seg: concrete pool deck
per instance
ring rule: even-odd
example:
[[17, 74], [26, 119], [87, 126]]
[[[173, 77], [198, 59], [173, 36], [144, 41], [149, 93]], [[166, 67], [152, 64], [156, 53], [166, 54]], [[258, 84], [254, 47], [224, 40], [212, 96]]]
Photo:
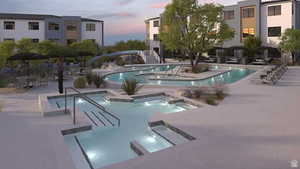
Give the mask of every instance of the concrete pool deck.
[[[110, 169], [215, 169], [251, 169], [255, 168], [262, 169], [275, 169], [290, 168], [289, 161], [294, 160], [300, 160], [300, 115], [299, 111], [300, 91], [300, 68], [292, 68], [285, 75], [282, 80], [275, 86], [256, 85], [249, 82], [251, 76], [247, 78], [230, 85], [230, 95], [218, 107], [207, 106], [184, 112], [166, 115], [157, 114], [152, 120], [163, 120], [197, 138], [197, 140], [181, 145], [121, 163], [112, 165], [105, 168]], [[72, 127], [72, 120], [69, 116], [47, 117], [42, 117], [38, 111], [38, 95], [44, 93], [53, 93], [56, 88], [56, 83], [52, 83], [46, 88], [33, 89], [24, 94], [6, 95], [0, 95], [1, 99], [6, 101], [0, 116], [0, 131], [1, 135], [0, 148], [0, 162], [1, 168], [18, 169], [76, 169], [60, 132], [63, 129]], [[160, 91], [174, 93], [174, 89], [145, 88], [144, 91]], [[68, 83], [66, 87], [72, 84]]]

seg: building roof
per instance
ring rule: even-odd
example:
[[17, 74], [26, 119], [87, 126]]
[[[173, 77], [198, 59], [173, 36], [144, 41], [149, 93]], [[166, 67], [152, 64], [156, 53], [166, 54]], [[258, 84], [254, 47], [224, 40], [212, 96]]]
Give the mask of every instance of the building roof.
[[[63, 18], [60, 16], [53, 15], [37, 14], [29, 14], [13, 13], [0, 13], [0, 19], [10, 19], [14, 20], [18, 19], [23, 20], [45, 20], [47, 18]], [[101, 20], [99, 20], [87, 18], [81, 18], [82, 21], [99, 22], [104, 22]]]
[[156, 20], [161, 18], [159, 17], [155, 17], [147, 19], [146, 18], [145, 22], [149, 22], [151, 20]]

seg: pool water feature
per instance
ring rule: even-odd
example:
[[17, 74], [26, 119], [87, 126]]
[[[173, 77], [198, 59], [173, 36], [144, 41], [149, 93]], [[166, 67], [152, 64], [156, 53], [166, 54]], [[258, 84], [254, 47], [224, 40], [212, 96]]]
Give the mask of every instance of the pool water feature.
[[[105, 93], [97, 93], [95, 94], [87, 94], [87, 96], [91, 98], [121, 119], [121, 123], [120, 127], [115, 126], [103, 127], [94, 127], [93, 130], [76, 134], [76, 136], [86, 154], [87, 154], [89, 160], [94, 168], [99, 168], [134, 158], [138, 156], [130, 147], [131, 141], [136, 141], [146, 146], [150, 152], [156, 152], [173, 146], [172, 144], [159, 135], [152, 131], [148, 124], [150, 117], [157, 113], [174, 113], [193, 108], [197, 108], [182, 102], [173, 104], [168, 103], [168, 98], [164, 96], [160, 96], [136, 99], [132, 102], [111, 102], [105, 99]], [[65, 141], [71, 151], [74, 162], [78, 168], [83, 169], [82, 164], [76, 160], [79, 157], [72, 151], [76, 148], [74, 135], [65, 135]], [[88, 112], [93, 111], [99, 111], [94, 107], [81, 99], [76, 99], [77, 105], [81, 112], [84, 111]], [[64, 97], [60, 98], [50, 98], [49, 102], [52, 106], [57, 107], [57, 103], [64, 106]], [[67, 102], [68, 107], [72, 108], [72, 97], [68, 97]]]
[[[121, 84], [125, 79], [135, 79], [144, 84], [153, 85], [179, 86], [201, 86], [212, 85], [216, 83], [221, 83], [230, 84], [238, 81], [255, 72], [255, 70], [248, 69], [232, 68], [228, 67], [224, 69], [232, 70], [212, 77], [206, 79], [198, 80], [162, 80], [164, 79], [158, 80], [150, 80], [146, 77], [153, 75], [142, 75], [145, 73], [161, 72], [165, 71], [165, 72], [170, 70], [175, 69], [176, 65], [169, 65], [167, 66], [162, 66], [150, 67], [150, 69], [143, 70], [139, 70], [127, 72], [117, 73], [111, 74], [106, 77], [106, 80], [111, 81], [115, 83]], [[217, 66], [213, 66], [209, 69], [214, 70], [225, 70], [222, 68]]]

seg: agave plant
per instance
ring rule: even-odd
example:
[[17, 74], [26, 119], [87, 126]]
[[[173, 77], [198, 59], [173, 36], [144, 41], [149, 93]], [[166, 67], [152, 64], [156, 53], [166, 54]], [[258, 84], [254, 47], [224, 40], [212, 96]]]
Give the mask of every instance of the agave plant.
[[138, 81], [135, 79], [125, 79], [123, 83], [121, 88], [122, 88], [125, 93], [126, 91], [126, 94], [131, 95], [133, 95], [137, 93], [142, 87], [143, 86], [140, 86]]
[[96, 87], [96, 88], [100, 88], [100, 86], [104, 84], [105, 80], [104, 81], [104, 77], [98, 75], [94, 75], [92, 79], [93, 79], [93, 82]]

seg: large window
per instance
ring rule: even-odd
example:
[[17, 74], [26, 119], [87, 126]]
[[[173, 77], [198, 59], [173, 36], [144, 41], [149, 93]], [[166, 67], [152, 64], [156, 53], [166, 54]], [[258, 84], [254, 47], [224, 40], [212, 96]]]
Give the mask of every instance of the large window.
[[154, 42], [155, 41], [159, 41], [159, 35], [158, 34], [154, 34], [153, 37]]
[[280, 37], [281, 35], [281, 27], [269, 27], [268, 30], [268, 37]]
[[229, 20], [234, 19], [234, 11], [233, 10], [231, 11], [224, 11], [224, 18], [225, 20]]
[[94, 24], [86, 24], [86, 31], [96, 31], [96, 25]]
[[159, 21], [154, 21], [153, 23], [153, 27], [159, 27], [160, 25]]
[[255, 36], [255, 28], [243, 28], [243, 38], [246, 38], [250, 36]]
[[67, 31], [76, 31], [77, 29], [78, 28], [74, 25], [67, 25]]
[[39, 30], [39, 22], [29, 22], [28, 24], [29, 30]]
[[12, 38], [4, 38], [4, 41], [10, 41], [14, 42], [16, 40]]
[[276, 5], [278, 6], [272, 6], [268, 7], [268, 16], [272, 16], [281, 15], [281, 5]]
[[255, 16], [254, 12], [255, 12], [254, 8], [245, 8], [242, 10], [242, 14], [243, 18], [250, 18]]
[[4, 24], [4, 29], [7, 30], [14, 30], [15, 28], [15, 22], [11, 21], [5, 21]]
[[52, 30], [57, 31], [61, 28], [60, 27], [58, 23], [52, 23], [54, 22], [48, 24], [48, 30]]

